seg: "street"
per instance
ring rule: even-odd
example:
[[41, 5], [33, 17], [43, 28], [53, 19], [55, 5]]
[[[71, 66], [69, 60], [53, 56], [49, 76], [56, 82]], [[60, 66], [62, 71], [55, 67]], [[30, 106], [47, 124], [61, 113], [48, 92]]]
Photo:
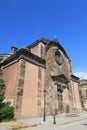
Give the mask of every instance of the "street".
[[78, 121], [72, 123], [61, 125], [60, 126], [56, 125], [46, 126], [45, 124], [43, 125], [38, 126], [33, 129], [34, 130], [40, 130], [38, 129], [43, 130], [87, 130], [87, 119], [84, 119], [86, 120]]
[[87, 130], [87, 120], [82, 120], [84, 121], [79, 121], [72, 123], [62, 126], [60, 126], [59, 129], [57, 125], [57, 129], [62, 130], [78, 130], [76, 129], [81, 130]]

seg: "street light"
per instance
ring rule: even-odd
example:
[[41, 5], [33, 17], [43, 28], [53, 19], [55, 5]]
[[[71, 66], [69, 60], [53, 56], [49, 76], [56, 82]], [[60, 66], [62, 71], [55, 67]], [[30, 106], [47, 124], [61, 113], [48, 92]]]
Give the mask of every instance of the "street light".
[[54, 96], [54, 105], [55, 109], [54, 107], [54, 113], [53, 124], [56, 124], [56, 89], [55, 87]]
[[45, 123], [46, 119], [46, 105], [45, 107], [46, 103], [46, 92], [47, 92], [45, 88], [44, 89], [43, 93], [44, 91], [44, 109], [43, 120]]
[[56, 113], [54, 113], [54, 117], [53, 124], [56, 124]]

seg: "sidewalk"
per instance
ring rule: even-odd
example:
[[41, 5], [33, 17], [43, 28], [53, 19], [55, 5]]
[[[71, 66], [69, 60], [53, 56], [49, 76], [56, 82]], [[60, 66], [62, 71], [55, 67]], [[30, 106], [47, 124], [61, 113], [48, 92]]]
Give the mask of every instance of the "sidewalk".
[[[72, 116], [74, 115], [70, 116], [72, 115], [64, 116], [66, 115], [57, 115], [56, 118], [56, 125], [61, 125], [74, 122], [77, 121], [78, 121], [82, 120], [87, 119], [87, 114], [85, 111], [84, 113], [80, 113], [76, 115]], [[47, 121], [43, 122], [43, 117], [38, 118], [26, 119], [20, 119], [16, 121], [21, 122], [22, 122], [30, 126], [32, 126], [43, 125], [43, 124], [51, 126], [52, 124], [53, 126], [54, 118], [53, 116], [48, 116], [47, 118], [46, 116], [46, 120]]]
[[0, 130], [9, 130], [16, 129], [22, 127], [20, 128], [25, 128], [29, 127], [29, 126], [23, 123], [16, 121], [12, 121], [10, 122], [1, 122], [0, 125]]
[[[43, 130], [48, 130], [48, 128], [52, 128], [54, 126], [53, 121], [54, 123], [54, 117], [52, 116], [48, 116], [47, 118], [46, 116], [46, 120], [47, 121], [43, 122], [43, 117], [38, 118], [26, 119], [19, 119], [15, 122], [14, 123], [22, 124], [19, 126], [24, 126], [22, 125], [26, 126], [30, 126], [31, 129], [36, 130], [40, 129]], [[55, 126], [59, 126], [67, 124], [74, 122], [75, 122], [87, 119], [87, 114], [85, 111], [84, 113], [80, 113], [76, 115], [69, 114], [68, 116], [63, 114], [61, 115], [57, 115], [55, 119], [56, 123]], [[0, 130], [11, 130], [12, 128], [12, 124], [11, 123], [7, 123], [6, 125], [6, 122], [4, 126], [3, 124], [1, 125], [0, 123]], [[31, 130], [29, 128], [26, 129]]]

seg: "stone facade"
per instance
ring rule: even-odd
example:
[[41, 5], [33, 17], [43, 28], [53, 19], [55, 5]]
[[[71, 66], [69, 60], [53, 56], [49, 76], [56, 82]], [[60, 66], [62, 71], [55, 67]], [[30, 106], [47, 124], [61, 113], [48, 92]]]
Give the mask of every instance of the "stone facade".
[[[12, 47], [12, 52], [10, 56], [5, 59], [2, 58], [0, 61], [0, 71], [2, 76], [6, 83], [6, 90], [5, 94], [6, 98], [5, 100], [7, 101], [11, 101], [15, 109], [15, 116], [18, 117], [22, 116], [20, 117], [28, 116], [30, 117], [43, 116], [45, 108], [47, 115], [62, 112], [67, 112], [67, 110], [71, 112], [76, 111], [74, 110], [79, 111], [81, 110], [81, 106], [80, 101], [79, 92], [78, 88], [79, 78], [75, 76], [72, 74], [71, 61], [64, 49], [57, 40], [50, 40], [43, 38], [42, 38], [27, 46], [17, 51], [17, 47]], [[45, 89], [45, 94], [44, 92]]]
[[[70, 111], [79, 110], [81, 110], [81, 106], [80, 101], [78, 89], [78, 82], [79, 78], [72, 76], [72, 72], [70, 62], [70, 60], [66, 53], [63, 51], [62, 50], [61, 46], [58, 46], [58, 42], [54, 41], [53, 41], [48, 44], [47, 48], [50, 48], [47, 50], [46, 57], [46, 82], [47, 96], [47, 100], [46, 98], [47, 104], [47, 110], [49, 114], [51, 114], [59, 111], [66, 112], [67, 106], [69, 106]], [[75, 95], [75, 100], [73, 100], [73, 97], [74, 93], [78, 95], [76, 97]], [[73, 89], [72, 91], [72, 82], [74, 86]], [[76, 99], [76, 104], [74, 104], [75, 102]], [[54, 109], [53, 107], [54, 105]]]

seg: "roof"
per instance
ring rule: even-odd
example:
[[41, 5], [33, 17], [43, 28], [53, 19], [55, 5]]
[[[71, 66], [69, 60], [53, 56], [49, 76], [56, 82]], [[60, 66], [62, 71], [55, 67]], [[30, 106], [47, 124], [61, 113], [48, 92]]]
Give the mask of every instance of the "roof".
[[59, 49], [62, 50], [66, 57], [70, 60], [70, 57], [69, 59], [68, 55], [65, 50], [61, 45], [57, 39], [51, 40], [47, 39], [42, 37], [42, 38], [39, 39], [27, 46], [26, 47], [26, 48], [30, 48], [28, 49], [35, 47], [36, 46], [41, 42], [47, 46], [46, 52], [47, 50], [48, 52], [48, 50], [53, 44], [58, 46]]
[[41, 42], [46, 45], [48, 44], [50, 40], [48, 39], [46, 39], [42, 37], [42, 38], [39, 39], [27, 46], [25, 47], [31, 48], [35, 47], [37, 45]]
[[12, 61], [16, 58], [17, 58], [21, 55], [26, 55], [30, 57], [30, 56], [35, 59], [37, 59], [37, 62], [42, 62], [43, 61], [42, 65], [43, 64], [45, 63], [45, 60], [40, 57], [38, 57], [38, 56], [31, 53], [30, 50], [32, 48], [39, 44], [41, 41], [45, 46], [46, 44], [47, 49], [46, 47], [47, 52], [49, 48], [54, 45], [58, 46], [58, 48], [62, 50], [66, 57], [69, 59], [69, 58], [66, 52], [62, 46], [60, 44], [57, 39], [53, 40], [46, 39], [42, 37], [43, 38], [41, 38], [29, 45], [24, 48], [23, 48], [19, 50], [14, 54], [9, 57], [5, 60], [4, 60], [2, 64], [6, 64], [7, 62], [11, 62]]

